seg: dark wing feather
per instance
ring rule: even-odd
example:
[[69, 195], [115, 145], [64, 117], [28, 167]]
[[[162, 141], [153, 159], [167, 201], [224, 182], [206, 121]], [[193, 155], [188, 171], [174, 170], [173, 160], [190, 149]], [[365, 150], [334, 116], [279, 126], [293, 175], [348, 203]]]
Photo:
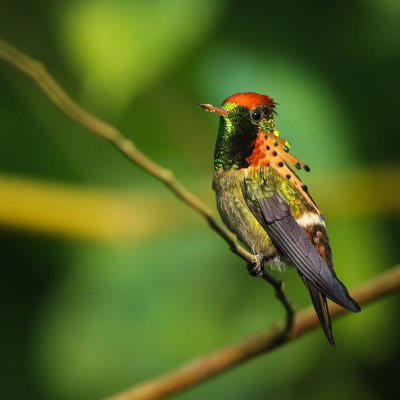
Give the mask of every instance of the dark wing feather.
[[326, 263], [322, 260], [317, 251], [308, 238], [306, 233], [298, 224], [290, 211], [290, 207], [279, 193], [274, 192], [272, 196], [261, 198], [257, 200], [262, 214], [262, 218], [257, 218], [270, 237], [276, 247], [280, 249], [290, 260], [296, 267], [301, 274], [324, 295], [336, 303], [354, 312], [360, 311], [360, 307], [350, 296], [346, 288], [336, 277]]
[[333, 347], [335, 347], [335, 343], [333, 338], [331, 322], [326, 297], [308, 280], [303, 276], [303, 280], [306, 286], [309, 291], [310, 295], [313, 305], [318, 317], [322, 328], [328, 340], [329, 344]]

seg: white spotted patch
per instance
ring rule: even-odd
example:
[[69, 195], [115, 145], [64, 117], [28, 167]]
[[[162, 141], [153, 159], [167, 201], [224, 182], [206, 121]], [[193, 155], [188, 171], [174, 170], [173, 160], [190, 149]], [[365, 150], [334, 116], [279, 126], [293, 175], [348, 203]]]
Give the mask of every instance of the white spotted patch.
[[295, 221], [303, 228], [307, 228], [307, 227], [315, 225], [319, 225], [325, 227], [325, 223], [322, 216], [315, 213], [305, 213]]

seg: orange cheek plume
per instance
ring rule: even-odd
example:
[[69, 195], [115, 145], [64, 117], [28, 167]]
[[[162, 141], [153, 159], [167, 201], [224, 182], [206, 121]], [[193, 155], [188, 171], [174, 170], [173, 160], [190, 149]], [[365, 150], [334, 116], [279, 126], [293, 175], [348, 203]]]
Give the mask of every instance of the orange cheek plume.
[[283, 178], [290, 181], [303, 195], [311, 206], [319, 213], [320, 213], [318, 209], [308, 193], [307, 188], [296, 175], [295, 175], [290, 167], [310, 171], [309, 167], [298, 159], [289, 153], [290, 143], [280, 138], [273, 135], [273, 133], [269, 134], [265, 132], [260, 131], [253, 143], [254, 149], [251, 155], [247, 160], [253, 168], [258, 169], [262, 166], [274, 168], [280, 175]]

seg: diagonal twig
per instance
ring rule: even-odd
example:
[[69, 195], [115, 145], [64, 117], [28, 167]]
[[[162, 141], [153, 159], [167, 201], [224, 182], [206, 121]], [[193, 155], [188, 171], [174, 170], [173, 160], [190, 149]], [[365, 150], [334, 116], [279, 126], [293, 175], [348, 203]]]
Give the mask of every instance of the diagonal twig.
[[[116, 395], [111, 396], [106, 400], [151, 400], [160, 399], [193, 386], [218, 375], [259, 355], [267, 353], [289, 341], [299, 338], [319, 326], [318, 318], [313, 308], [309, 307], [296, 314], [292, 331], [283, 338], [281, 334], [284, 323], [280, 322], [275, 324], [258, 334], [254, 335], [239, 342], [208, 355], [199, 358], [175, 370], [128, 389]], [[364, 306], [390, 295], [400, 289], [400, 264], [352, 291], [351, 295], [359, 304]], [[336, 318], [341, 315], [350, 312], [334, 303], [330, 303], [330, 313], [332, 318]]]
[[235, 235], [219, 223], [205, 203], [192, 193], [179, 181], [175, 177], [172, 171], [164, 168], [148, 157], [138, 149], [132, 141], [123, 136], [117, 128], [96, 117], [72, 100], [46, 69], [44, 65], [23, 53], [0, 38], [0, 57], [21, 71], [30, 76], [58, 107], [70, 117], [96, 134], [106, 139], [119, 151], [131, 161], [167, 186], [175, 195], [206, 219], [210, 227], [226, 241], [232, 251], [244, 260], [251, 263], [257, 263], [256, 257], [244, 249], [238, 242]]
[[[24, 73], [31, 77], [56, 105], [70, 117], [96, 134], [107, 140], [120, 152], [131, 161], [164, 184], [179, 198], [205, 219], [210, 227], [227, 242], [232, 252], [251, 264], [257, 264], [257, 258], [239, 244], [235, 235], [219, 223], [210, 210], [202, 201], [185, 187], [180, 181], [176, 179], [172, 171], [164, 168], [148, 157], [138, 149], [132, 141], [123, 136], [117, 128], [94, 116], [70, 98], [47, 70], [43, 64], [25, 54], [0, 38], [0, 58], [2, 58]], [[292, 323], [294, 312], [281, 286], [272, 285], [275, 290], [276, 296], [284, 305], [287, 315], [287, 323], [284, 331], [288, 332]]]
[[[47, 70], [43, 64], [25, 54], [0, 38], [0, 57], [32, 78], [57, 106], [70, 117], [96, 134], [107, 140], [120, 152], [131, 161], [164, 184], [180, 199], [204, 218], [212, 229], [227, 242], [231, 251], [248, 263], [257, 264], [258, 259], [239, 244], [235, 235], [219, 223], [210, 210], [202, 201], [185, 187], [180, 181], [176, 179], [172, 171], [164, 168], [148, 157], [138, 149], [132, 141], [123, 136], [117, 128], [98, 118], [90, 113], [70, 98]], [[287, 334], [292, 326], [294, 311], [283, 289], [282, 284], [277, 285], [269, 282], [274, 287], [276, 296], [282, 303], [286, 311], [286, 323], [282, 331], [282, 335]]]

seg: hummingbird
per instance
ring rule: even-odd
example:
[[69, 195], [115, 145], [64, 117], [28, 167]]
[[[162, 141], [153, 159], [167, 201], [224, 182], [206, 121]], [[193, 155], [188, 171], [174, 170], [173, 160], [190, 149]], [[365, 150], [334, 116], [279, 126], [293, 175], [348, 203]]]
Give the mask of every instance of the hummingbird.
[[209, 104], [199, 104], [206, 110], [219, 115], [219, 125], [214, 156], [214, 170], [212, 187], [216, 195], [217, 208], [224, 223], [256, 257], [257, 263], [248, 265], [249, 274], [258, 277], [262, 277], [266, 267], [273, 270], [282, 270], [285, 265], [291, 265], [295, 267], [308, 290], [320, 323], [330, 345], [334, 347], [334, 340], [327, 298], [354, 313], [361, 310], [357, 302], [352, 298], [344, 285], [337, 277], [333, 267], [332, 254], [324, 218], [308, 190], [294, 170], [310, 171], [310, 167], [299, 160], [290, 153], [291, 143], [281, 138], [275, 125], [276, 103], [269, 96], [251, 92], [233, 94], [224, 100], [221, 107], [216, 107]]

